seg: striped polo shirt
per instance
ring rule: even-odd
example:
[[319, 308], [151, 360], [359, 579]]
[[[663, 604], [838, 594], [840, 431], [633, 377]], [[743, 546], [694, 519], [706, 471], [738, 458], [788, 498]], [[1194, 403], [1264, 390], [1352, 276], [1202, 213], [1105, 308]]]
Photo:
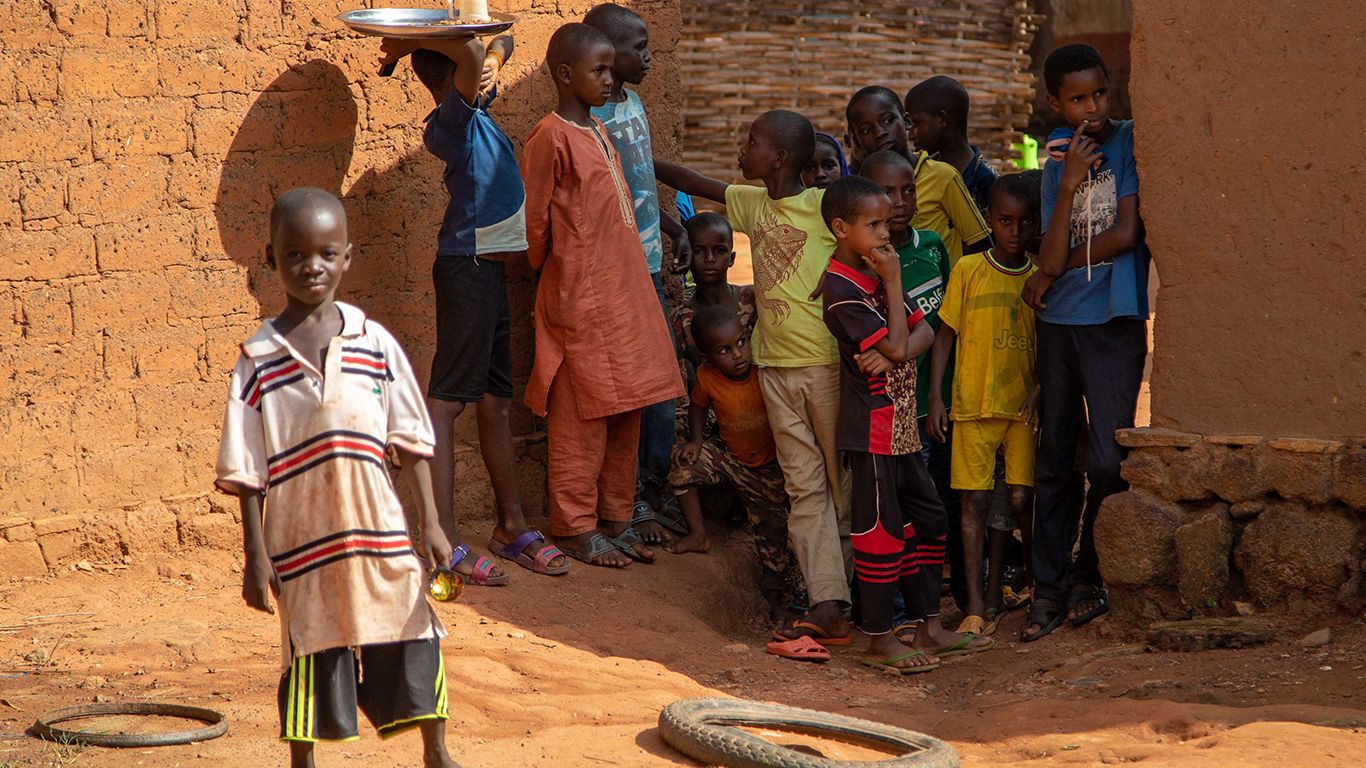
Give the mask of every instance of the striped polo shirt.
[[232, 494], [242, 489], [265, 490], [264, 532], [267, 552], [282, 585], [279, 599], [285, 660], [327, 649], [444, 636], [445, 631], [425, 600], [425, 566], [412, 547], [404, 514], [386, 466], [385, 449], [391, 445], [430, 457], [435, 439], [421, 390], [403, 351], [391, 334], [356, 307], [337, 302], [344, 326], [326, 349], [322, 372], [300, 356], [267, 320], [243, 346], [232, 375], [216, 471], [216, 486]]

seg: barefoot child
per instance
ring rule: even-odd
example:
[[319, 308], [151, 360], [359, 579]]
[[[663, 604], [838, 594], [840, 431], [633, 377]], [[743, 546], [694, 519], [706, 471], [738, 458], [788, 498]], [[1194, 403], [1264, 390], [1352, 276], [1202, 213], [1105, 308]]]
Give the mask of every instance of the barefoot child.
[[856, 91], [845, 109], [849, 135], [863, 158], [879, 150], [890, 150], [905, 156], [914, 166], [918, 206], [912, 224], [915, 228], [933, 230], [940, 236], [949, 252], [951, 266], [966, 252], [974, 252], [990, 247], [988, 228], [962, 179], [952, 166], [932, 159], [924, 152], [915, 153], [909, 148], [906, 119], [902, 102], [890, 89], [882, 86], [869, 86]]
[[449, 565], [473, 585], [500, 586], [511, 577], [486, 557], [474, 555], [462, 540], [454, 512], [454, 423], [469, 404], [475, 405], [481, 454], [493, 487], [498, 519], [488, 545], [492, 552], [538, 573], [558, 575], [568, 571], [568, 560], [538, 532], [528, 528], [520, 502], [509, 418], [512, 384], [508, 299], [504, 277], [504, 260], [526, 252], [524, 194], [511, 142], [489, 115], [498, 71], [513, 49], [511, 36], [496, 37], [486, 49], [477, 38], [438, 40], [384, 39], [382, 64], [391, 64], [410, 54], [413, 69], [437, 105], [427, 117], [423, 137], [426, 148], [445, 164], [444, 180], [449, 196], [432, 269], [436, 300], [436, 348], [426, 400], [436, 433], [433, 485], [445, 532], [456, 547]]
[[[705, 552], [709, 547], [697, 488], [726, 481], [734, 484], [745, 505], [762, 569], [760, 587], [775, 622], [787, 613], [786, 605], [800, 579], [791, 574], [791, 553], [787, 538], [788, 499], [750, 349], [749, 334], [734, 311], [723, 303], [702, 307], [693, 318], [691, 327], [705, 361], [697, 372], [697, 381], [692, 390], [690, 412], [691, 439], [677, 447], [669, 484], [679, 492], [690, 534], [671, 545], [670, 552]], [[708, 410], [715, 413], [720, 438], [704, 437]]]
[[[991, 189], [988, 211], [995, 247], [989, 252], [966, 255], [952, 271], [940, 312], [941, 323], [933, 349], [928, 428], [931, 436], [942, 441], [951, 418], [953, 426], [951, 485], [962, 492], [962, 539], [966, 574], [980, 574], [988, 513], [992, 503], [997, 450], [1004, 448], [1006, 479], [1010, 509], [1022, 530], [1026, 550], [1031, 544], [1036, 409], [1034, 313], [1019, 294], [1034, 269], [1026, 251], [1038, 231], [1038, 189], [1021, 173], [1000, 178]], [[983, 598], [981, 578], [968, 578], [966, 615], [958, 631], [990, 634], [1003, 611], [1001, 585], [1008, 531], [992, 529], [988, 579], [993, 589]], [[952, 404], [947, 413], [941, 392], [948, 360], [956, 352], [957, 375], [952, 380]]]
[[611, 94], [614, 49], [609, 39], [593, 27], [573, 22], [557, 29], [549, 43], [545, 60], [558, 94], [557, 109], [537, 123], [523, 149], [522, 175], [527, 187], [528, 260], [540, 273], [534, 313], [535, 359], [525, 398], [533, 412], [547, 418], [549, 503], [552, 533], [566, 553], [593, 565], [625, 567], [634, 559], [652, 562], [654, 555], [630, 524], [634, 494], [641, 408], [683, 394], [667, 327], [651, 283], [620, 162], [602, 123], [592, 116], [591, 107], [603, 105]]
[[[649, 33], [642, 19], [635, 13], [616, 4], [606, 3], [595, 6], [585, 15], [583, 22], [607, 35], [614, 47], [612, 94], [605, 104], [593, 108], [592, 114], [604, 124], [618, 154], [631, 193], [637, 227], [662, 316], [668, 318], [662, 275], [663, 251], [661, 232], [668, 235], [674, 247], [672, 262], [675, 269], [686, 264], [689, 247], [683, 228], [676, 220], [661, 211], [653, 165], [652, 142], [648, 118], [640, 97], [625, 85], [639, 86], [650, 69]], [[661, 519], [676, 520], [680, 514], [672, 495], [665, 487], [675, 435], [675, 401], [667, 400], [641, 409], [639, 473], [631, 523], [648, 544], [665, 543], [671, 538], [661, 525]]]
[[[433, 501], [429, 464], [433, 448], [432, 427], [406, 355], [390, 333], [355, 307], [335, 301], [335, 293], [352, 257], [344, 209], [336, 198], [318, 188], [298, 188], [282, 194], [272, 207], [266, 259], [287, 294], [285, 308], [244, 343], [232, 375], [216, 471], [216, 486], [239, 497], [246, 555], [243, 596], [250, 607], [272, 614], [271, 595], [281, 610], [283, 669], [279, 684], [280, 737], [290, 744], [291, 766], [312, 766], [314, 742], [357, 738], [357, 706], [384, 738], [415, 727], [422, 735], [424, 765], [454, 767], [443, 742], [447, 699], [439, 640], [446, 632], [426, 601], [426, 571], [446, 562], [451, 552]], [[422, 545], [416, 552], [384, 459], [388, 450], [412, 479]]]
[[807, 118], [787, 110], [772, 110], [755, 119], [738, 158], [743, 177], [761, 181], [763, 186], [731, 185], [671, 163], [655, 161], [660, 181], [684, 192], [725, 204], [732, 226], [751, 237], [758, 315], [753, 354], [791, 505], [788, 533], [807, 586], [811, 609], [801, 622], [776, 633], [780, 642], [809, 636], [822, 643], [846, 645], [851, 642], [844, 612], [849, 605], [847, 483], [834, 445], [839, 398], [838, 353], [811, 294], [819, 283], [835, 241], [819, 216], [822, 190], [805, 188], [799, 175], [815, 154], [815, 132]]
[[[869, 637], [868, 663], [905, 674], [938, 668], [940, 653], [973, 652], [991, 647], [991, 640], [947, 632], [939, 623], [939, 582], [944, 560], [947, 523], [944, 510], [921, 458], [915, 411], [916, 358], [932, 345], [933, 332], [902, 289], [899, 264], [886, 227], [893, 206], [879, 186], [862, 177], [848, 177], [831, 184], [822, 203], [822, 213], [837, 242], [823, 281], [824, 321], [839, 344], [841, 386], [838, 447], [852, 474], [851, 527], [863, 630]], [[892, 632], [895, 596], [899, 590], [916, 629], [903, 641]], [[855, 357], [874, 347], [888, 364], [864, 371]]]

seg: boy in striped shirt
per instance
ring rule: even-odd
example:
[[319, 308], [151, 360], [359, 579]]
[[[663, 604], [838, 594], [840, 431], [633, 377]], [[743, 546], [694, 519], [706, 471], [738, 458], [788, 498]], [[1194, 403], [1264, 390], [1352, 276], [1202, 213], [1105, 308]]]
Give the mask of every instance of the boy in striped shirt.
[[[250, 607], [273, 614], [272, 593], [281, 616], [283, 667], [278, 692], [282, 739], [290, 743], [292, 766], [311, 766], [314, 742], [356, 738], [358, 706], [384, 738], [416, 726], [422, 733], [425, 766], [455, 766], [443, 745], [447, 698], [439, 639], [446, 632], [424, 597], [427, 570], [448, 560], [452, 549], [438, 522], [429, 467], [434, 438], [421, 390], [396, 339], [357, 308], [334, 299], [351, 257], [345, 213], [337, 198], [318, 188], [300, 188], [284, 193], [272, 207], [266, 259], [287, 293], [286, 307], [243, 344], [232, 377], [216, 471], [216, 486], [240, 498], [246, 559], [242, 595]], [[421, 507], [418, 517], [423, 545], [415, 550], [385, 463], [386, 455], [408, 469]]]

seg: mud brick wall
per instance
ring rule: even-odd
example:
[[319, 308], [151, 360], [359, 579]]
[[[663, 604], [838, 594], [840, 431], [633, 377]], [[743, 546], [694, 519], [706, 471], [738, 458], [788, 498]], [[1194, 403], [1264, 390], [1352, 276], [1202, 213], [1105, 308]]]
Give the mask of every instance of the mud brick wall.
[[[235, 499], [209, 492], [227, 378], [240, 341], [282, 303], [263, 261], [267, 209], [275, 194], [299, 184], [322, 186], [344, 197], [356, 252], [343, 294], [397, 334], [424, 380], [432, 354], [430, 264], [445, 196], [439, 163], [422, 149], [420, 127], [431, 101], [406, 65], [390, 80], [375, 75], [378, 41], [349, 33], [334, 17], [362, 2], [226, 0], [14, 0], [0, 4], [0, 408], [0, 578], [42, 573], [81, 558], [111, 559], [191, 545], [239, 546]], [[492, 0], [493, 11], [518, 14], [517, 50], [507, 67], [495, 116], [518, 145], [553, 103], [553, 89], [541, 66], [546, 40], [562, 22], [580, 19], [591, 1]], [[656, 63], [641, 91], [652, 116], [656, 153], [677, 157], [681, 118], [668, 96], [680, 90], [674, 55], [680, 22], [676, 0], [627, 1], [651, 26]], [[477, 534], [492, 503], [478, 455], [472, 413], [461, 422], [458, 510]], [[524, 496], [534, 521], [543, 506], [543, 428], [519, 405], [514, 414]], [[510, 266], [514, 366], [520, 389], [530, 366], [533, 277], [524, 262]]]
[[1362, 391], [1366, 376], [1365, 307], [1357, 223], [1366, 211], [1360, 180], [1366, 157], [1359, 126], [1366, 117], [1366, 59], [1358, 53], [1363, 6], [1355, 0], [1327, 0], [1293, 6], [1214, 0], [1199, 3], [1151, 0], [1134, 4], [1132, 95], [1145, 226], [1161, 277], [1151, 384], [1153, 425], [1190, 432], [1336, 439], [1366, 436]]

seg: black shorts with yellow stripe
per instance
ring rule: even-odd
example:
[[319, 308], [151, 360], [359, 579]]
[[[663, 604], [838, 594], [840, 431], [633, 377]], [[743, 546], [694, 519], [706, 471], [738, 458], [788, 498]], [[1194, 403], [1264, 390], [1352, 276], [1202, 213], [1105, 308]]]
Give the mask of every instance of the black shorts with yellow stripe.
[[280, 680], [278, 698], [281, 726], [280, 738], [287, 741], [350, 740], [358, 737], [357, 708], [385, 739], [419, 724], [423, 720], [448, 719], [444, 664], [437, 638], [349, 648], [335, 648], [296, 658]]

